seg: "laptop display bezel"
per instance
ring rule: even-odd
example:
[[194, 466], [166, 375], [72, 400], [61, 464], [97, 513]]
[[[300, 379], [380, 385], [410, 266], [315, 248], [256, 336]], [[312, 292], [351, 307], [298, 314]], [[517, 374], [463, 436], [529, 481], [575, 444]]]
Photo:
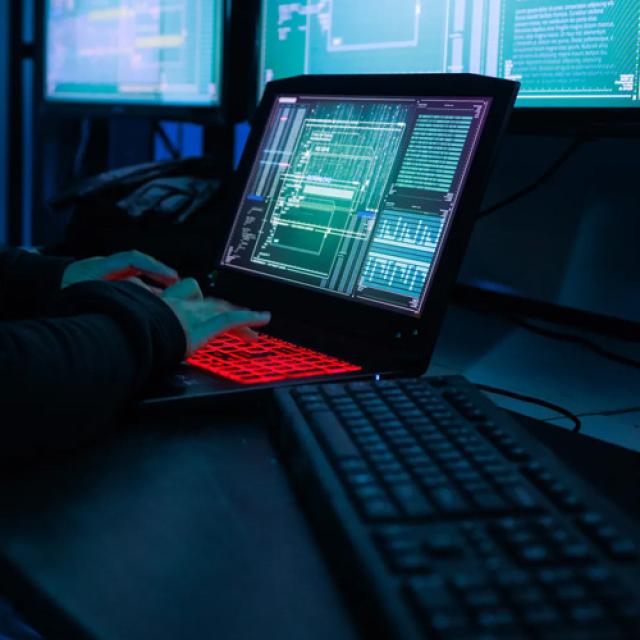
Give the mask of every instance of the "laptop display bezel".
[[354, 97], [412, 97], [491, 98], [484, 124], [458, 205], [449, 225], [446, 247], [434, 268], [427, 300], [420, 317], [366, 304], [321, 290], [284, 283], [255, 273], [233, 269], [222, 264], [220, 255], [216, 257], [216, 293], [249, 307], [271, 310], [275, 316], [285, 315], [291, 321], [322, 327], [324, 331], [335, 331], [364, 341], [375, 339], [380, 347], [410, 349], [421, 360], [426, 360], [435, 340], [451, 286], [455, 280], [488, 179], [489, 171], [494, 159], [497, 143], [505, 128], [517, 93], [517, 83], [504, 80], [466, 74], [453, 75], [439, 74], [431, 75], [410, 75], [328, 76], [303, 76], [269, 83], [252, 123], [252, 129], [236, 174], [232, 200], [224, 226], [224, 247], [230, 234], [273, 106], [281, 95], [294, 95]]

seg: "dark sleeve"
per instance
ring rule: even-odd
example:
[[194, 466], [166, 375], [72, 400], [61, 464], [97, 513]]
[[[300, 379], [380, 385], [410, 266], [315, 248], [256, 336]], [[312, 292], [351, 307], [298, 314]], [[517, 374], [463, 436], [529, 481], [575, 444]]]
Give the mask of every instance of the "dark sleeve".
[[185, 352], [185, 335], [177, 319], [164, 302], [142, 288], [130, 283], [89, 282], [71, 286], [60, 293], [51, 310], [57, 317], [0, 323], [0, 402], [2, 417], [0, 431], [0, 455], [7, 458], [31, 457], [45, 451], [65, 448], [86, 441], [108, 425], [113, 418], [153, 375], [162, 374], [179, 363]]
[[18, 250], [12, 250], [0, 253], [0, 317], [8, 319], [31, 316], [42, 314], [51, 303], [52, 298], [57, 295], [65, 268], [73, 261], [69, 258], [47, 257]]

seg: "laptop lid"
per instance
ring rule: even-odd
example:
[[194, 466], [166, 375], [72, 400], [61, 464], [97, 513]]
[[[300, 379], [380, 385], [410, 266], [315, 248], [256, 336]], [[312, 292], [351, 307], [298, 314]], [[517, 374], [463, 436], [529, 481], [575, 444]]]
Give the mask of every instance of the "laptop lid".
[[517, 83], [469, 75], [407, 75], [403, 76], [309, 76], [271, 82], [262, 100], [237, 175], [238, 183], [216, 281], [221, 294], [249, 307], [270, 309], [277, 321], [348, 337], [356, 347], [407, 358], [426, 367], [444, 311], [447, 294], [455, 278], [488, 177], [488, 171], [517, 93]]

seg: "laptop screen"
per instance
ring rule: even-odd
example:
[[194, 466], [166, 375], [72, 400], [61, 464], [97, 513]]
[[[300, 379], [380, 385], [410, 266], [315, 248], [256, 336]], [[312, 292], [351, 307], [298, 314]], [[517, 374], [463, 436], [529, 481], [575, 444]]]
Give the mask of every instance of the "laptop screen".
[[222, 265], [418, 317], [427, 299], [431, 277], [447, 236], [490, 105], [491, 98], [290, 96], [281, 94], [274, 102], [223, 254]]

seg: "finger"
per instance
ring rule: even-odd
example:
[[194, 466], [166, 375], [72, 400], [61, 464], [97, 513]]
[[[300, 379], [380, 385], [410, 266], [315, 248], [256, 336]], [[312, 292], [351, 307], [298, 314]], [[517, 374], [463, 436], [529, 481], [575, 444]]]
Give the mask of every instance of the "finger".
[[104, 280], [111, 281], [128, 280], [140, 274], [139, 270], [128, 267], [119, 270], [112, 270], [104, 276]]
[[235, 310], [239, 308], [226, 301], [221, 299], [207, 297], [203, 301], [208, 303], [219, 312], [223, 312]]
[[230, 333], [240, 338], [246, 342], [256, 342], [259, 338], [259, 334], [255, 331], [248, 327], [239, 327], [241, 328], [231, 330]]
[[190, 300], [199, 301], [203, 300], [203, 295], [197, 281], [193, 278], [186, 278], [181, 280], [164, 290], [163, 296], [177, 298], [184, 300]]
[[122, 280], [129, 282], [130, 282], [139, 286], [146, 289], [149, 289], [148, 285], [146, 285], [143, 281], [136, 277], [127, 277]]
[[130, 277], [123, 279], [126, 281], [131, 282], [145, 289], [151, 293], [158, 296], [162, 294], [163, 290], [148, 284], [136, 277]]
[[268, 312], [259, 312], [239, 310], [225, 312], [216, 316], [198, 327], [194, 341], [195, 345], [200, 346], [216, 336], [226, 332], [239, 329], [245, 327], [260, 327], [268, 324], [272, 315]]
[[178, 280], [178, 273], [173, 269], [156, 259], [139, 251], [134, 250], [115, 254], [106, 258], [106, 263], [116, 271], [121, 271], [127, 269], [135, 270], [136, 275], [143, 275], [161, 284], [170, 285], [174, 283]]

